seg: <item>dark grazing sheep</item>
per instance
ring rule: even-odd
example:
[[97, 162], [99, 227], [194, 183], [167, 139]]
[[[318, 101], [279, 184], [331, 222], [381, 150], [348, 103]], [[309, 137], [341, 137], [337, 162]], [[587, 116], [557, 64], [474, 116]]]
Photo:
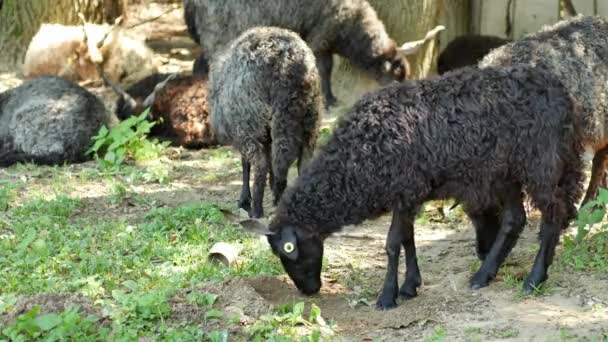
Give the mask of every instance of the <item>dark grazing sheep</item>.
[[493, 49], [510, 42], [510, 40], [495, 36], [470, 34], [457, 37], [451, 41], [439, 55], [437, 65], [437, 71], [439, 75], [455, 69], [470, 66], [477, 65], [481, 59]]
[[190, 148], [198, 148], [216, 144], [216, 139], [210, 128], [210, 120], [208, 104], [208, 67], [205, 57], [199, 56], [193, 66], [194, 74], [183, 74], [178, 76], [171, 74], [155, 74], [141, 80], [130, 87], [125, 92], [110, 81], [106, 80], [120, 96], [116, 104], [116, 113], [119, 119], [123, 120], [130, 116], [140, 114], [146, 107], [151, 107], [150, 114], [152, 120], [160, 122], [152, 128], [151, 135], [160, 137], [170, 141], [174, 145]]
[[[220, 143], [232, 144], [241, 153], [243, 174], [243, 186], [239, 201], [239, 207], [249, 211], [251, 217], [263, 217], [262, 203], [267, 172], [270, 176], [270, 183], [275, 205], [286, 187], [288, 169], [297, 158], [299, 171], [303, 162], [310, 158], [315, 146], [322, 105], [319, 76], [312, 51], [296, 33], [284, 29], [271, 27], [249, 29], [233, 42], [223, 55], [211, 64], [210, 85], [211, 125]], [[251, 163], [255, 172], [252, 208], [249, 184]]]
[[[522, 190], [526, 191], [542, 214], [540, 250], [523, 288], [530, 290], [546, 279], [560, 231], [575, 214], [574, 202], [581, 192], [581, 150], [573, 126], [573, 104], [559, 80], [544, 70], [522, 66], [511, 68], [463, 68], [438, 78], [392, 86], [366, 96], [339, 122], [333, 134], [293, 186], [285, 192], [268, 227], [258, 220], [242, 221], [245, 227], [268, 235], [269, 243], [295, 284], [305, 294], [317, 293], [321, 285], [320, 274], [324, 239], [345, 225], [358, 224], [392, 209], [393, 217], [386, 244], [388, 263], [386, 279], [376, 306], [381, 309], [394, 307], [398, 292], [407, 298], [414, 296], [421, 281], [414, 244], [413, 223], [420, 206], [428, 200], [454, 198], [461, 202], [470, 216], [483, 213], [496, 203], [501, 203], [500, 231], [483, 264], [471, 281], [472, 288], [483, 286], [494, 276], [527, 221], [522, 200]], [[404, 284], [399, 291], [397, 281], [398, 261], [402, 244], [405, 250], [407, 267]]]
[[306, 0], [184, 0], [184, 15], [191, 37], [202, 46], [211, 61], [234, 39], [244, 31], [257, 26], [275, 26], [285, 28], [300, 34], [314, 52], [321, 77], [323, 93], [327, 107], [333, 105], [336, 100], [331, 90], [330, 82], [333, 63], [332, 55], [337, 54], [349, 59], [352, 63], [366, 71], [375, 79], [382, 84], [395, 80], [402, 81], [410, 70], [405, 56], [415, 53], [425, 41], [431, 39], [445, 27], [440, 26], [429, 32], [423, 40], [408, 43], [398, 46], [388, 35], [383, 24], [370, 4], [364, 0], [332, 0], [328, 1]]
[[56, 76], [48, 76], [30, 80], [17, 87], [0, 94], [0, 166], [5, 167], [20, 162], [31, 162], [41, 164], [58, 164], [86, 161], [85, 151], [93, 144], [91, 139], [103, 125], [108, 126], [114, 122], [112, 117], [98, 98], [83, 88], [72, 82]]
[[600, 17], [578, 16], [568, 20], [562, 21], [554, 25], [545, 27], [540, 31], [494, 50], [480, 62], [480, 67], [499, 66], [522, 64], [541, 65], [546, 67], [562, 81], [570, 94], [582, 108], [578, 120], [582, 134], [582, 142], [586, 149], [594, 154], [592, 176], [583, 203], [585, 203], [594, 197], [605, 169], [604, 165], [608, 159], [608, 128], [606, 124], [608, 117], [608, 23]]

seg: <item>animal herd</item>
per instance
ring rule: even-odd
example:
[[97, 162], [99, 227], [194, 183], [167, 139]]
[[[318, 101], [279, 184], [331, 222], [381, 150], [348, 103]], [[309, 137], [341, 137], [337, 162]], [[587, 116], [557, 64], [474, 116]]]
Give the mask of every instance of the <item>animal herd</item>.
[[[541, 212], [538, 252], [523, 286], [530, 293], [546, 280], [560, 234], [577, 214], [577, 204], [583, 192], [584, 155], [593, 154], [592, 176], [583, 203], [593, 199], [603, 179], [608, 147], [608, 22], [601, 18], [579, 15], [513, 41], [487, 36], [461, 36], [449, 44], [438, 59], [438, 75], [422, 80], [406, 80], [410, 69], [407, 58], [444, 28], [436, 27], [421, 40], [400, 45], [390, 38], [372, 6], [364, 0], [298, 1], [184, 0], [184, 19], [192, 39], [202, 46], [204, 53], [194, 62], [192, 72], [176, 75], [149, 73], [124, 91], [119, 85], [128, 74], [104, 63], [127, 57], [112, 56], [124, 34], [113, 26], [72, 30], [75, 41], [47, 45], [75, 62], [67, 70], [36, 45], [50, 36], [41, 32], [30, 47], [24, 69], [36, 77], [0, 95], [0, 167], [22, 162], [53, 164], [84, 161], [91, 137], [103, 126], [109, 126], [150, 106], [153, 119], [163, 118], [155, 133], [178, 145], [195, 148], [228, 143], [240, 152], [243, 183], [238, 205], [250, 215], [239, 223], [247, 230], [266, 236], [271, 248], [298, 289], [305, 294], [316, 294], [321, 288], [321, 269], [325, 239], [345, 227], [392, 211], [392, 220], [386, 240], [387, 273], [376, 307], [383, 310], [395, 307], [398, 296], [413, 298], [422, 282], [416, 256], [414, 220], [425, 201], [452, 198], [462, 205], [476, 232], [476, 252], [482, 264], [469, 281], [474, 290], [488, 285], [516, 243], [526, 223], [525, 198]], [[383, 87], [362, 97], [338, 121], [328, 141], [316, 149], [319, 124], [325, 110], [336, 103], [330, 83], [334, 53], [344, 57], [376, 79]], [[98, 98], [71, 81], [95, 75], [119, 93], [115, 114], [109, 112]], [[263, 196], [268, 182], [273, 196], [274, 213], [269, 221], [264, 221]], [[405, 283], [398, 285], [398, 266], [402, 247], [406, 253]], [[297, 161], [298, 177], [288, 188], [287, 171]], [[102, 44], [85, 45], [108, 40], [108, 49]], [[249, 185], [253, 170], [253, 190]]]

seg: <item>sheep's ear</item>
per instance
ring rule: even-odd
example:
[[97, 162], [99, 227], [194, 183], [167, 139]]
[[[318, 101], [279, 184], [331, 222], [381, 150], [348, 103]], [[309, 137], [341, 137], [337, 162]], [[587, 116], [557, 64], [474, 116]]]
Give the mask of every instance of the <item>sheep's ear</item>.
[[246, 231], [257, 234], [262, 235], [274, 235], [275, 233], [269, 230], [269, 228], [267, 224], [261, 220], [257, 219], [247, 219], [245, 220], [241, 220], [239, 223]]
[[423, 39], [411, 42], [406, 42], [401, 46], [397, 48], [397, 52], [402, 55], [405, 56], [414, 54], [419, 51], [422, 46], [427, 42], [435, 38], [439, 32], [443, 31], [446, 28], [440, 24], [433, 29], [429, 31]]
[[295, 261], [298, 257], [299, 252], [298, 249], [297, 237], [292, 227], [288, 226], [281, 230], [281, 237], [278, 244], [279, 253], [284, 256], [291, 260]]

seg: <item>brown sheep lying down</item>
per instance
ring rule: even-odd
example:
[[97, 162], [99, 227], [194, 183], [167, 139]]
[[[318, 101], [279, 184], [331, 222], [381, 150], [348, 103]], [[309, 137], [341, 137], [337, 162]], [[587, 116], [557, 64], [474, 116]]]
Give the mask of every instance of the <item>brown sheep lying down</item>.
[[183, 146], [189, 148], [200, 148], [216, 144], [216, 139], [210, 128], [210, 121], [208, 103], [208, 67], [205, 59], [201, 56], [196, 60], [194, 74], [155, 74], [141, 80], [128, 88], [126, 92], [115, 86], [114, 90], [121, 95], [116, 104], [116, 113], [119, 119], [124, 120], [130, 116], [139, 114], [150, 106], [150, 120], [159, 121], [151, 130], [152, 135], [171, 142], [174, 146]]

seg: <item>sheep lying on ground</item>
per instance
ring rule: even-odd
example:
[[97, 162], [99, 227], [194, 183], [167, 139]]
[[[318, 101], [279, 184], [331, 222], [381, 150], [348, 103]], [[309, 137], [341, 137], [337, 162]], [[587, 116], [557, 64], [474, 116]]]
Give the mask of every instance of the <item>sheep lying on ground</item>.
[[600, 180], [604, 174], [604, 165], [608, 159], [608, 127], [605, 123], [608, 119], [608, 23], [600, 17], [579, 16], [544, 28], [540, 31], [494, 50], [481, 61], [480, 67], [528, 64], [545, 66], [562, 81], [572, 97], [582, 109], [578, 120], [582, 134], [582, 143], [587, 150], [594, 153], [592, 176], [583, 203], [585, 203], [595, 196]]
[[493, 49], [510, 42], [509, 40], [494, 36], [470, 34], [457, 37], [451, 41], [441, 53], [438, 58], [437, 67], [438, 74], [442, 74], [455, 69], [467, 66], [477, 65], [479, 61]]
[[[221, 143], [231, 144], [241, 152], [243, 175], [243, 186], [239, 201], [239, 207], [249, 211], [251, 217], [263, 217], [262, 203], [267, 172], [270, 174], [270, 183], [275, 205], [286, 187], [288, 168], [297, 159], [299, 168], [311, 156], [315, 146], [319, 119], [322, 109], [319, 74], [316, 68], [314, 56], [304, 41], [295, 33], [284, 29], [269, 27], [249, 29], [233, 42], [223, 55], [211, 64], [210, 83], [210, 97], [212, 129]], [[251, 163], [255, 172], [252, 208], [249, 184], [249, 178]]]
[[415, 53], [425, 41], [433, 38], [444, 26], [438, 27], [428, 33], [424, 40], [412, 42], [399, 46], [389, 37], [382, 22], [378, 18], [375, 11], [366, 0], [296, 1], [270, 0], [253, 1], [243, 0], [184, 0], [184, 14], [189, 33], [194, 40], [201, 45], [212, 61], [229, 43], [245, 30], [258, 26], [277, 26], [295, 31], [306, 41], [315, 54], [318, 69], [321, 75], [323, 92], [327, 106], [334, 104], [336, 100], [331, 90], [330, 78], [333, 66], [332, 54], [338, 54], [348, 59], [357, 66], [369, 72], [371, 76], [382, 84], [395, 80], [401, 81], [408, 75], [408, 67], [406, 56]]
[[124, 91], [115, 85], [111, 85], [120, 96], [116, 104], [116, 113], [119, 119], [123, 120], [132, 115], [136, 115], [144, 111], [146, 107], [151, 107], [150, 116], [153, 121], [160, 121], [151, 129], [151, 135], [171, 141], [173, 145], [182, 146], [190, 148], [198, 148], [216, 144], [216, 140], [210, 128], [210, 121], [208, 103], [208, 67], [204, 57], [199, 57], [194, 64], [194, 74], [171, 75], [167, 74], [154, 74], [136, 83]]
[[68, 26], [56, 24], [43, 24], [30, 43], [24, 59], [23, 71], [26, 78], [32, 78], [49, 75], [57, 75], [73, 81], [94, 80], [100, 79], [96, 67], [103, 64], [103, 69], [108, 78], [116, 82], [130, 82], [140, 79], [157, 71], [156, 66], [153, 61], [153, 52], [143, 42], [126, 34], [122, 28], [109, 25], [98, 25], [86, 23], [82, 26]]
[[0, 94], [0, 166], [8, 166], [18, 162], [32, 162], [42, 164], [61, 164], [67, 162], [81, 162], [86, 160], [85, 152], [92, 144], [91, 139], [103, 125], [109, 126], [114, 121], [99, 99], [80, 86], [59, 77], [49, 76], [28, 81], [18, 87]]
[[[496, 203], [501, 203], [501, 226], [496, 242], [488, 248], [486, 259], [471, 281], [472, 288], [484, 287], [494, 276], [526, 222], [521, 193], [525, 190], [542, 213], [541, 244], [532, 271], [524, 283], [525, 290], [530, 291], [546, 279], [561, 229], [566, 226], [575, 213], [575, 201], [581, 193], [581, 151], [572, 120], [574, 107], [560, 81], [544, 70], [524, 66], [511, 68], [463, 68], [438, 78], [392, 86], [366, 96], [340, 121], [331, 137], [292, 187], [285, 192], [268, 227], [258, 220], [242, 221], [243, 226], [268, 235], [269, 243], [293, 281], [304, 294], [319, 292], [324, 239], [345, 225], [356, 224], [392, 209], [393, 218], [387, 239], [388, 266], [384, 287], [376, 305], [381, 309], [394, 308], [398, 292], [407, 298], [414, 296], [421, 280], [416, 258], [413, 227], [416, 214], [424, 202], [435, 199], [454, 198], [461, 202], [470, 216], [483, 213]], [[407, 268], [404, 283], [399, 291], [397, 282], [398, 262], [402, 245], [405, 250]]]

